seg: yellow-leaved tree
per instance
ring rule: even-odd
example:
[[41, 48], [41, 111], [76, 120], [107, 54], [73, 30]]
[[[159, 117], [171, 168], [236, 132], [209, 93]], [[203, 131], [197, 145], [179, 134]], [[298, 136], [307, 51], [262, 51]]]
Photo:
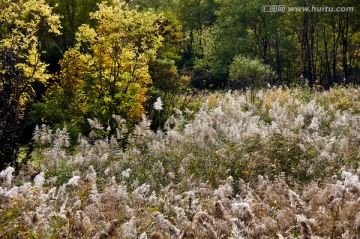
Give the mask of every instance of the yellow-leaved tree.
[[56, 34], [60, 34], [59, 30], [60, 26], [59, 16], [52, 14], [52, 8], [47, 5], [44, 0], [21, 0], [17, 1], [7, 0], [0, 0], [0, 103], [0, 169], [10, 163], [15, 163], [16, 155], [19, 146], [19, 142], [23, 129], [28, 111], [30, 107], [35, 94], [34, 85], [39, 82], [45, 84], [50, 77], [46, 72], [46, 65], [40, 60], [39, 47], [39, 37], [49, 32]]
[[161, 45], [163, 40], [159, 29], [163, 17], [150, 11], [140, 12], [128, 8], [125, 2], [115, 0], [111, 5], [106, 2], [99, 4], [99, 10], [89, 15], [95, 23], [94, 29], [88, 25], [82, 25], [76, 34], [77, 45], [66, 52], [61, 63], [60, 83], [57, 90], [52, 89], [52, 96], [62, 94], [66, 96], [66, 100], [80, 116], [88, 118], [99, 118], [104, 124], [114, 115], [120, 115], [132, 123], [139, 121], [144, 113], [143, 105], [146, 100], [147, 87], [151, 82], [148, 66], [150, 60], [154, 58], [158, 49]]

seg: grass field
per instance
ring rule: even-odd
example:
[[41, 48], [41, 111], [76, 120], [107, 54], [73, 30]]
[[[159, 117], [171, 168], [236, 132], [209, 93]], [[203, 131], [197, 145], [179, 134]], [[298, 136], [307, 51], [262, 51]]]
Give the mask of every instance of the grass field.
[[260, 91], [255, 94], [249, 92], [207, 93], [196, 98], [193, 107], [182, 112], [178, 110], [169, 118], [163, 129], [156, 132], [150, 130], [150, 123], [146, 118], [130, 132], [126, 129], [124, 120], [116, 116], [118, 127], [115, 135], [110, 135], [110, 129], [106, 129], [95, 120], [89, 120], [94, 131], [87, 137], [80, 136], [77, 145], [70, 145], [66, 128], [52, 131], [46, 126], [39, 126], [34, 133], [34, 139], [37, 145], [33, 154], [34, 161], [16, 172], [10, 167], [0, 173], [0, 238], [7, 238], [165, 238], [356, 238], [360, 238], [360, 93], [360, 89], [339, 87], [323, 92], [313, 92], [307, 89], [293, 88], [274, 88]]

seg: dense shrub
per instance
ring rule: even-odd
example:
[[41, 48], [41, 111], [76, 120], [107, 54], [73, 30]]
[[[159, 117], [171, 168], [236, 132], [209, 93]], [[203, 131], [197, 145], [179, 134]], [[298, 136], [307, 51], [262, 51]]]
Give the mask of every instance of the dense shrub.
[[269, 66], [264, 64], [257, 59], [250, 59], [240, 55], [234, 58], [229, 70], [229, 84], [232, 89], [240, 89], [251, 88], [251, 89], [256, 87], [260, 88], [267, 85], [269, 83], [275, 78], [275, 74]]

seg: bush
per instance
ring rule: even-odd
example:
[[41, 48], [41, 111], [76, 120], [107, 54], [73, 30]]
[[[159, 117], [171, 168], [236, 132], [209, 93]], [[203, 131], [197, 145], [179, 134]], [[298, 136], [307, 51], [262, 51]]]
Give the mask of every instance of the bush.
[[275, 73], [269, 66], [262, 63], [257, 59], [249, 59], [243, 56], [239, 55], [234, 58], [229, 70], [229, 84], [232, 89], [243, 89], [248, 88], [252, 89], [256, 88], [260, 88], [271, 82], [275, 77]]

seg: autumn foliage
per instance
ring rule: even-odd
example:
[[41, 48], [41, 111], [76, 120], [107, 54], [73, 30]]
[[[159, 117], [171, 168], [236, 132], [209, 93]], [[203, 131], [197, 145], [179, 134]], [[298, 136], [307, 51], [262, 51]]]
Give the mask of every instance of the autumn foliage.
[[149, 72], [148, 62], [155, 57], [157, 50], [162, 44], [162, 37], [159, 32], [159, 28], [162, 16], [158, 16], [151, 12], [140, 13], [127, 7], [124, 2], [116, 1], [111, 7], [105, 3], [100, 3], [98, 11], [91, 14], [91, 18], [95, 21], [95, 29], [87, 25], [82, 25], [76, 35], [77, 45], [65, 53], [64, 58], [61, 62], [61, 71], [59, 77], [59, 82], [50, 93], [50, 98], [59, 97], [59, 94], [67, 97], [68, 106], [80, 109], [79, 113], [81, 117], [100, 118], [103, 122], [115, 115], [121, 115], [130, 122], [138, 122], [145, 112], [143, 105], [147, 98], [147, 86], [152, 82]]
[[0, 102], [0, 168], [7, 163], [15, 164], [16, 154], [19, 147], [19, 138], [21, 137], [23, 128], [26, 121], [28, 112], [35, 95], [34, 85], [37, 83], [46, 84], [51, 76], [46, 73], [46, 65], [41, 61], [39, 51], [39, 34], [40, 30], [45, 34], [48, 32], [60, 35], [59, 16], [52, 14], [52, 8], [47, 5], [44, 0], [36, 1], [33, 0], [16, 2], [8, 0], [2, 0], [0, 3]]

